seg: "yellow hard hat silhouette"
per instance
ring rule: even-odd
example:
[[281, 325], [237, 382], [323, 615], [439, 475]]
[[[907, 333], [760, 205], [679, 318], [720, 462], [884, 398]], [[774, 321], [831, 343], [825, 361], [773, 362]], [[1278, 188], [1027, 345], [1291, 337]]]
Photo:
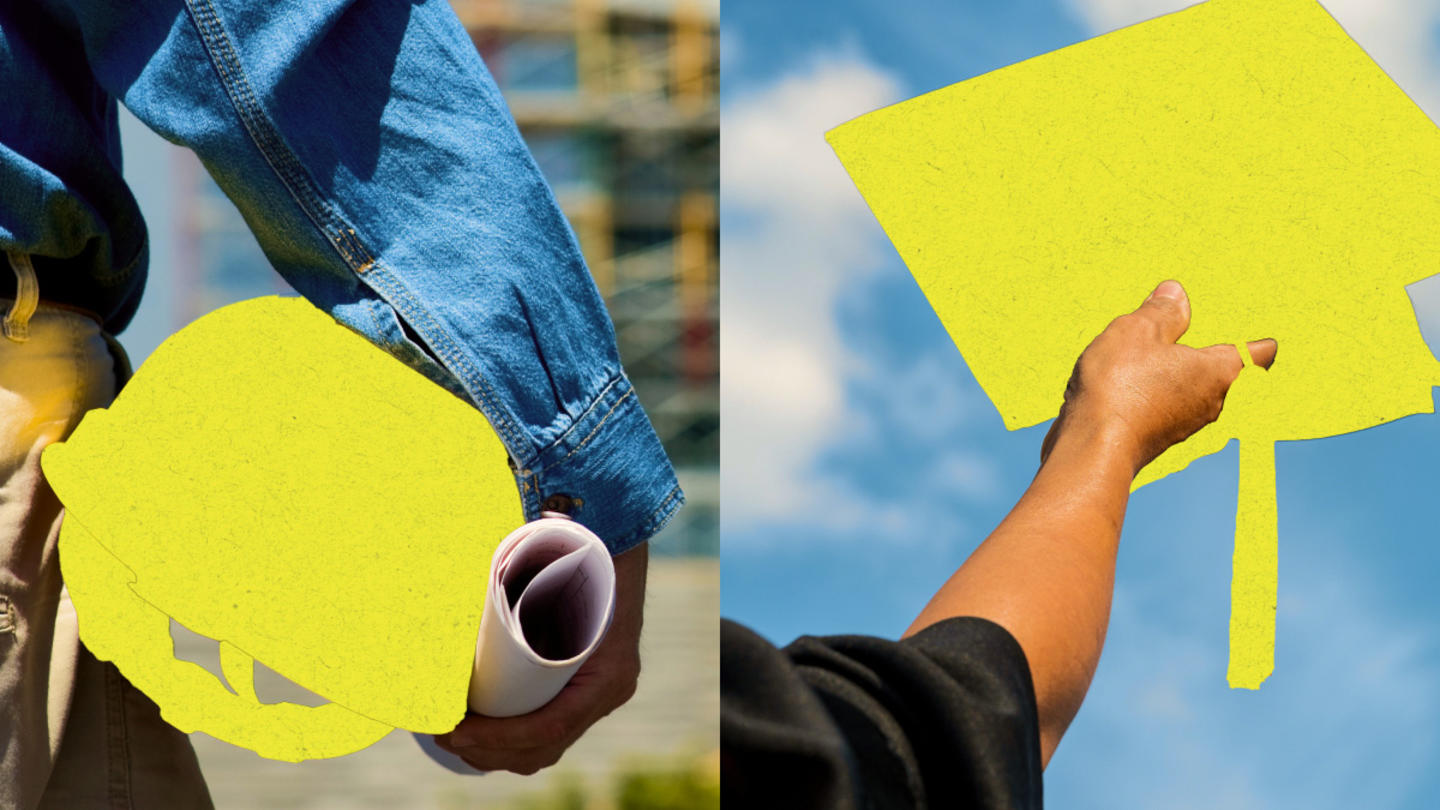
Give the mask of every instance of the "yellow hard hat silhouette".
[[[235, 304], [205, 316], [167, 340], [141, 368], [109, 409], [89, 412], [67, 442], [49, 447], [42, 458], [45, 474], [67, 509], [59, 550], [63, 574], [75, 605], [81, 638], [97, 657], [112, 661], [182, 732], [200, 730], [276, 759], [296, 760], [345, 754], [370, 744], [395, 727], [427, 733], [447, 733], [463, 718], [490, 557], [499, 541], [524, 518], [503, 445], [480, 413], [301, 299], [269, 297]], [[199, 666], [174, 659], [168, 619], [220, 642], [222, 670], [233, 692]], [[250, 682], [256, 660], [332, 703], [317, 707], [259, 703]]]
[[1220, 420], [1158, 458], [1138, 475], [1136, 488], [1240, 439], [1240, 491], [1232, 604], [1230, 683], [1255, 689], [1273, 669], [1276, 545], [1273, 442], [1333, 436], [1417, 413], [1431, 413], [1440, 367], [1422, 340], [1405, 286], [1440, 270], [1440, 131], [1313, 0], [1212, 0], [865, 115], [828, 133], [829, 140], [1010, 430], [1055, 417], [1075, 358], [1112, 317], [1130, 310], [1164, 278], [1181, 279], [1194, 306], [1185, 342], [1193, 347], [1265, 337], [1279, 341], [1280, 356], [1269, 373], [1249, 368], [1235, 381]]

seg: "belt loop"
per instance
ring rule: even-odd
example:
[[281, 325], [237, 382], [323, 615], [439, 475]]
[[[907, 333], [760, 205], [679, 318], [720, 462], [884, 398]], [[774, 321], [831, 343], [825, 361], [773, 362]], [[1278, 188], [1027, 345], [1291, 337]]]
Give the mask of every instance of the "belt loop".
[[16, 276], [16, 290], [15, 299], [3, 322], [3, 332], [5, 337], [17, 343], [26, 341], [29, 337], [29, 320], [36, 310], [39, 298], [38, 281], [28, 255], [20, 252], [7, 251], [8, 260]]

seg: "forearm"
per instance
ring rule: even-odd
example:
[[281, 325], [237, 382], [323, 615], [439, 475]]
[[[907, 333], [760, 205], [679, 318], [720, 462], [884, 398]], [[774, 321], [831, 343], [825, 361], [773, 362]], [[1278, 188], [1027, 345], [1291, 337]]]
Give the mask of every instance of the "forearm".
[[1097, 665], [1108, 623], [1118, 541], [1134, 473], [1133, 450], [1114, 432], [1077, 425], [1062, 434], [1028, 490], [1006, 518], [934, 596], [905, 634], [909, 636], [932, 624], [953, 616], [978, 616], [998, 623], [1015, 637], [1026, 654], [1034, 682], [1041, 729], [1042, 761], [1047, 762], [1082, 702]]
[[618, 553], [654, 535], [684, 501], [663, 448], [621, 367], [613, 328], [569, 226], [461, 22], [443, 0], [396, 4], [370, 0], [313, 0], [307, 3], [265, 4], [247, 0], [116, 3], [109, 0], [45, 0], [57, 28], [86, 49], [70, 57], [92, 70], [95, 88], [123, 101], [137, 118], [173, 142], [191, 148], [245, 218], [270, 261], [298, 292], [343, 323], [479, 408], [507, 448], [527, 519], [546, 511], [568, 512]]
[[616, 665], [623, 669], [630, 688], [623, 700], [628, 700], [638, 676], [640, 667], [639, 652], [639, 640], [642, 628], [648, 569], [649, 542], [642, 542], [613, 558], [616, 575], [616, 604], [614, 618], [606, 640], [614, 639], [613, 646], [622, 653], [616, 657]]
[[[1178, 281], [1162, 281], [1136, 311], [1115, 319], [1082, 353], [1067, 385], [1064, 404], [1044, 443], [1041, 470], [1016, 507], [932, 599], [907, 632], [907, 636], [946, 618], [965, 615], [987, 618], [1007, 629], [1021, 645], [1031, 670], [1040, 728], [1042, 762], [1046, 764], [1084, 698], [1098, 662], [1108, 624], [1118, 543], [1131, 483], [1139, 470], [1167, 449], [1218, 418], [1227, 391], [1243, 367], [1238, 350], [1228, 343], [1197, 349], [1177, 344], [1190, 322], [1189, 300]], [[1247, 344], [1254, 363], [1268, 370], [1279, 347], [1268, 339]]]

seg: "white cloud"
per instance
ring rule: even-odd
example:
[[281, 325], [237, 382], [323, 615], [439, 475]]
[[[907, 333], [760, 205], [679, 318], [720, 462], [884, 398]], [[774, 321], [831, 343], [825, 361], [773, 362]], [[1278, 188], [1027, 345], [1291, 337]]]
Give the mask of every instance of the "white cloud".
[[[1275, 674], [1255, 693], [1225, 688], [1225, 612], [1220, 604], [1189, 613], [1188, 622], [1160, 606], [1182, 600], [1225, 598], [1219, 582], [1206, 574], [1186, 580], [1174, 569], [1150, 572], [1150, 581], [1122, 581], [1117, 587], [1106, 650], [1091, 693], [1047, 774], [1047, 793], [1077, 800], [1074, 807], [1137, 808], [1283, 807], [1332, 808], [1400, 806], [1425, 781], [1436, 751], [1440, 704], [1435, 653], [1440, 641], [1424, 616], [1407, 611], [1375, 577], [1366, 560], [1344, 544], [1361, 526], [1336, 527], [1331, 533], [1312, 524], [1297, 527], [1304, 539], [1282, 562]], [[1094, 785], [1110, 786], [1104, 797], [1094, 797]], [[1197, 541], [1181, 532], [1180, 542]]]
[[824, 138], [825, 131], [849, 119], [900, 99], [899, 81], [854, 55], [829, 55], [723, 107], [722, 208], [727, 223], [722, 231], [722, 405], [723, 508], [727, 531], [769, 520], [798, 518], [801, 510], [817, 510], [821, 520], [855, 520], [854, 501], [811, 472], [816, 452], [835, 436], [845, 410], [842, 380], [853, 363], [842, 345], [835, 320], [836, 299], [845, 287], [867, 276], [879, 262], [885, 239]]
[[1065, 4], [1094, 32], [1101, 33], [1147, 20], [1197, 4], [1191, 0], [1065, 0]]
[[1421, 332], [1432, 352], [1440, 358], [1440, 274], [1408, 286], [1407, 289], [1416, 312]]
[[988, 501], [998, 496], [1000, 490], [998, 473], [994, 465], [987, 457], [973, 453], [953, 452], [944, 455], [937, 465], [937, 479], [943, 491], [947, 490], [962, 499], [974, 501]]
[[[897, 268], [883, 232], [823, 137], [828, 129], [903, 97], [899, 81], [852, 52], [815, 57], [806, 67], [725, 105], [722, 159], [722, 308], [726, 325], [722, 333], [722, 507], [729, 552], [753, 526], [799, 520], [848, 531], [863, 526], [867, 534], [914, 547], [936, 539], [928, 510], [936, 504], [992, 500], [999, 493], [998, 473], [991, 459], [953, 447], [915, 459], [918, 488], [909, 499], [875, 495], [816, 466], [822, 452], [844, 440], [882, 446], [900, 443], [943, 446], [987, 404], [966, 391], [957, 356], [926, 354], [899, 368], [879, 366], [842, 338], [836, 304], [845, 291], [874, 279], [876, 270]], [[870, 393], [864, 404], [854, 402], [847, 385]]]
[[744, 55], [744, 48], [735, 27], [722, 25], [720, 29], [719, 40], [719, 48], [720, 64], [725, 66], [727, 71], [735, 70], [739, 65]]
[[830, 227], [848, 224], [848, 218], [865, 215], [865, 204], [824, 139], [824, 132], [859, 115], [901, 99], [898, 80], [855, 53], [821, 55], [811, 60], [807, 67], [737, 99], [722, 110], [725, 123], [722, 171], [724, 202]]

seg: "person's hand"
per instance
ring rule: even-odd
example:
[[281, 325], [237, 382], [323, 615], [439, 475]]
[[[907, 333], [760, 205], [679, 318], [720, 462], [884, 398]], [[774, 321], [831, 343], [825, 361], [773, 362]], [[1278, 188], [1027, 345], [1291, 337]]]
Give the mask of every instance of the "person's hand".
[[[1238, 348], [1227, 343], [1197, 349], [1176, 344], [1190, 324], [1189, 300], [1180, 284], [1172, 280], [1161, 283], [1135, 312], [1117, 318], [1084, 350], [1076, 364], [1065, 393], [1065, 401], [1042, 446], [1042, 465], [1058, 441], [1071, 434], [1105, 437], [1106, 441], [1118, 443], [1133, 463], [1136, 473], [1165, 450], [1219, 418], [1226, 393], [1244, 366]], [[1254, 363], [1268, 370], [1275, 358], [1278, 346], [1273, 339], [1246, 343]]]
[[644, 543], [614, 558], [617, 592], [614, 619], [603, 642], [554, 699], [533, 713], [509, 718], [494, 718], [470, 714], [450, 733], [436, 736], [437, 744], [479, 770], [505, 770], [528, 775], [555, 764], [566, 750], [596, 722], [626, 702], [634, 695], [640, 670], [639, 639], [641, 630], [649, 544]]

